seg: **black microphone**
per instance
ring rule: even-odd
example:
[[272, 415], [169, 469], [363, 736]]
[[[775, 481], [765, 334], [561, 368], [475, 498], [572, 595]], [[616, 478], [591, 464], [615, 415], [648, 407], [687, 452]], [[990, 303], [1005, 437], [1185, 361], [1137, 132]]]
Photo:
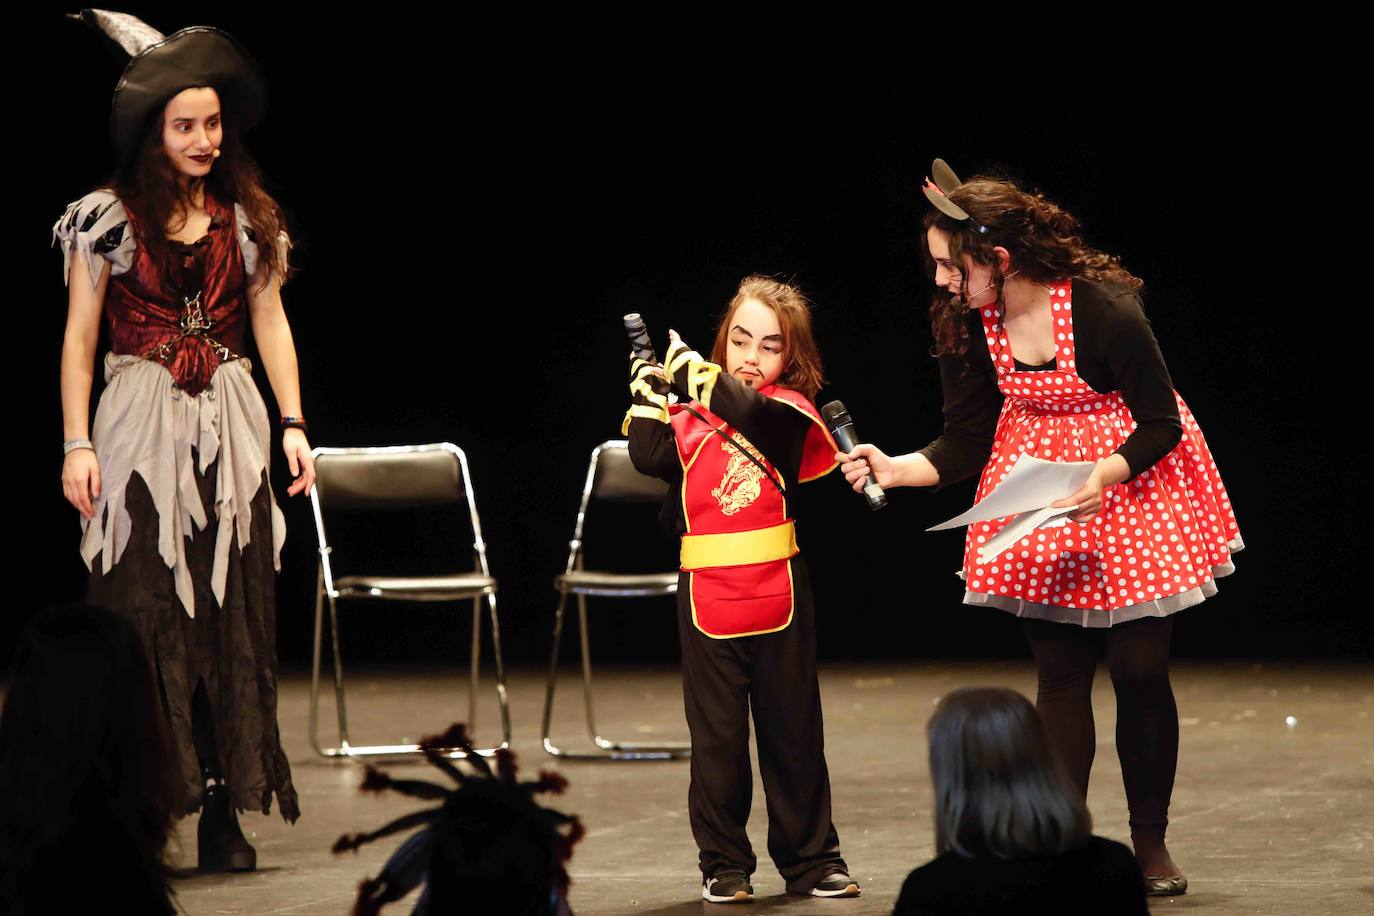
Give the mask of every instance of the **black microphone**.
[[645, 324], [639, 313], [630, 313], [623, 316], [623, 320], [626, 332], [631, 342], [633, 352], [636, 358], [658, 365], [657, 357]]
[[[826, 425], [839, 447], [840, 451], [847, 453], [853, 450], [859, 443], [852, 420], [841, 401], [836, 400], [828, 403], [821, 408], [821, 413]], [[876, 510], [888, 505], [884, 491], [878, 483], [874, 474], [870, 471], [867, 482], [864, 486], [863, 491], [871, 510]]]

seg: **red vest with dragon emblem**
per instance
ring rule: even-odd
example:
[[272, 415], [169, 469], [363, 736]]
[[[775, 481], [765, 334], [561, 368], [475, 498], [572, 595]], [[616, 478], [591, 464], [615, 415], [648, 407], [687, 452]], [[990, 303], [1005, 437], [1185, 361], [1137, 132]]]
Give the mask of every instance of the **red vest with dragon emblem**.
[[682, 538], [682, 569], [691, 572], [689, 597], [695, 626], [708, 637], [725, 638], [765, 634], [783, 629], [791, 622], [794, 600], [790, 558], [798, 552], [794, 522], [788, 517], [783, 495], [757, 464], [712, 429], [718, 429], [762, 463], [784, 488], [820, 477], [834, 468], [836, 447], [811, 401], [793, 390], [769, 386], [759, 393], [797, 409], [812, 421], [804, 445], [799, 480], [786, 480], [778, 468], [738, 431], [697, 402], [690, 406], [710, 422], [710, 427], [677, 404], [669, 409], [683, 471], [682, 514], [687, 529]]

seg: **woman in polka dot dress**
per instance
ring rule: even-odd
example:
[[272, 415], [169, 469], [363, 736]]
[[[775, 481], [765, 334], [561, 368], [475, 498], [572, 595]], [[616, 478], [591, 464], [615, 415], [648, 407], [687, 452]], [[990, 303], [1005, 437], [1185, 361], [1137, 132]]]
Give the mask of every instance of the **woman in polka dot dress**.
[[1117, 699], [1117, 744], [1128, 802], [1133, 845], [1151, 894], [1182, 894], [1188, 885], [1164, 845], [1167, 815], [1177, 762], [1178, 716], [1167, 671], [1173, 614], [1216, 594], [1215, 579], [1234, 571], [1230, 555], [1243, 547], [1230, 502], [1201, 430], [1171, 381], [1137, 293], [1142, 285], [1118, 260], [1083, 244], [1074, 218], [1038, 194], [1029, 194], [1008, 181], [978, 178], [963, 183], [938, 159], [925, 191], [934, 206], [925, 223], [936, 283], [950, 294], [931, 307], [944, 394], [945, 431], [920, 452], [890, 458], [873, 445], [860, 445], [843, 458], [842, 471], [858, 491], [871, 470], [882, 486], [945, 486], [981, 472], [976, 498], [990, 494], [1023, 454], [1060, 462], [1096, 462], [1087, 484], [1053, 505], [1077, 507], [1062, 526], [1039, 528], [984, 564], [977, 551], [1008, 519], [970, 525], [962, 571], [966, 603], [995, 606], [1020, 616], [1038, 666], [1038, 709], [1071, 777], [1085, 794], [1096, 743], [1090, 693], [1097, 662], [1105, 654]]

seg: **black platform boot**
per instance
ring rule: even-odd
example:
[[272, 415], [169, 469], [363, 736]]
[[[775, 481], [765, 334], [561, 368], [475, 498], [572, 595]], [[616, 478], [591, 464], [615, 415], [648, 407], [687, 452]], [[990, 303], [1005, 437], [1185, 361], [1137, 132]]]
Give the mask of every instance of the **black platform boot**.
[[206, 786], [198, 829], [198, 870], [204, 872], [235, 872], [256, 870], [256, 851], [243, 835], [230, 799], [228, 789], [222, 782]]

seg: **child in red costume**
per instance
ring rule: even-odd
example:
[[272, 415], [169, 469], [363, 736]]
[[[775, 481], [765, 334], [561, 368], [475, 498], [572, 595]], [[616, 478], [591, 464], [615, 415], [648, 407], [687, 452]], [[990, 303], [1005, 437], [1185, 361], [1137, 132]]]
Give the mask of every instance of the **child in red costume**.
[[[704, 900], [725, 903], [753, 899], [749, 877], [757, 863], [745, 831], [753, 783], [748, 746], [751, 705], [769, 816], [768, 849], [790, 893], [856, 897], [860, 889], [847, 873], [833, 824], [815, 657], [814, 606], [789, 507], [788, 489], [833, 470], [835, 447], [811, 400], [821, 384], [820, 359], [812, 336], [807, 302], [797, 288], [761, 276], [743, 281], [718, 331], [710, 362], [673, 336], [663, 368], [636, 358], [631, 368], [634, 403], [625, 420], [631, 458], [639, 470], [674, 484], [665, 512], [682, 541], [678, 605], [686, 713], [692, 740], [689, 816], [699, 848]], [[681, 400], [670, 407], [666, 398], [670, 386]]]

